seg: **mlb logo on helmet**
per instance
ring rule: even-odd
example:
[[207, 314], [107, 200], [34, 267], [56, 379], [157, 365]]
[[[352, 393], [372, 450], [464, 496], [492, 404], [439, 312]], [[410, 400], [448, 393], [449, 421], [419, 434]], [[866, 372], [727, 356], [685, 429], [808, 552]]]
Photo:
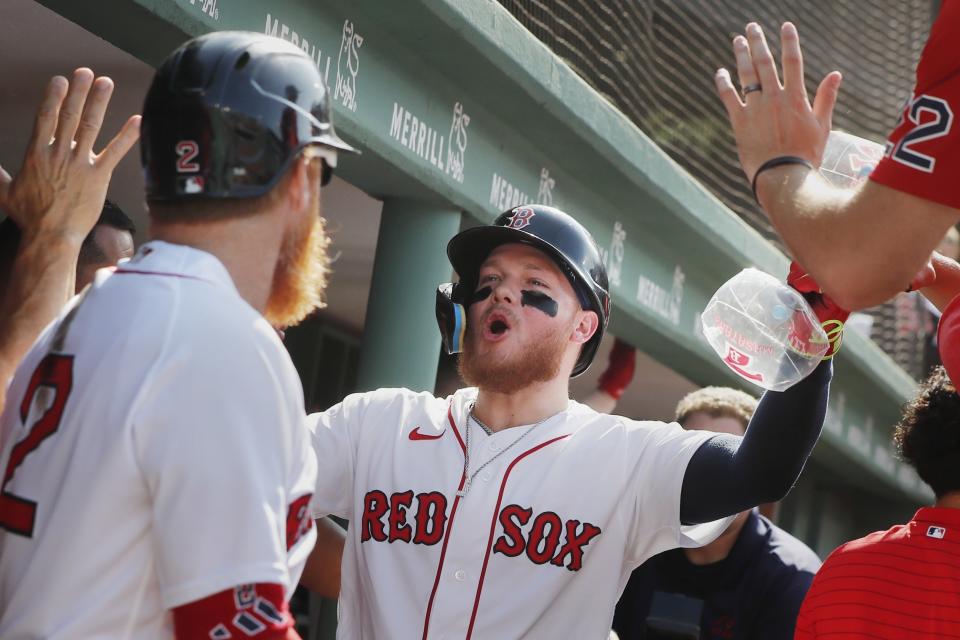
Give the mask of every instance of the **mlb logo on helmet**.
[[536, 214], [533, 209], [526, 207], [519, 207], [513, 210], [513, 214], [507, 227], [515, 229], [521, 229], [529, 225], [532, 219]]
[[185, 194], [193, 194], [202, 193], [204, 190], [204, 180], [202, 176], [189, 176], [187, 177], [181, 178], [181, 192]]
[[942, 527], [936, 526], [929, 526], [926, 535], [929, 537], [939, 539], [943, 539], [946, 533], [946, 529]]

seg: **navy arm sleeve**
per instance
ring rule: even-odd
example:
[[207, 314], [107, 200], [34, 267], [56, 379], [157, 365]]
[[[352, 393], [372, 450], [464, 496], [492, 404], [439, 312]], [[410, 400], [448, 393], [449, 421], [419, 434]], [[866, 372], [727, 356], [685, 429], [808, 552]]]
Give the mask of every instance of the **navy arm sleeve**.
[[701, 445], [689, 462], [683, 480], [680, 505], [681, 522], [686, 525], [704, 523], [734, 514], [762, 503], [780, 500], [787, 494], [796, 481], [819, 436], [826, 415], [829, 385], [832, 375], [832, 361], [825, 361], [807, 378], [783, 392], [768, 391], [762, 397], [743, 438], [731, 435], [717, 435]]

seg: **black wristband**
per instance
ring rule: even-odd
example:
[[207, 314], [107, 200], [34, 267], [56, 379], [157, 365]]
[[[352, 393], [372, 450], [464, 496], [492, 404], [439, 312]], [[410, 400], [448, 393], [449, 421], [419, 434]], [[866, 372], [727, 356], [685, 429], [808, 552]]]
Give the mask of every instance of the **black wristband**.
[[761, 173], [767, 170], [780, 166], [791, 164], [802, 165], [812, 170], [814, 168], [812, 163], [805, 159], [797, 156], [777, 156], [766, 161], [758, 168], [753, 177], [751, 185], [752, 192], [759, 205], [759, 200], [757, 194], [757, 180]]

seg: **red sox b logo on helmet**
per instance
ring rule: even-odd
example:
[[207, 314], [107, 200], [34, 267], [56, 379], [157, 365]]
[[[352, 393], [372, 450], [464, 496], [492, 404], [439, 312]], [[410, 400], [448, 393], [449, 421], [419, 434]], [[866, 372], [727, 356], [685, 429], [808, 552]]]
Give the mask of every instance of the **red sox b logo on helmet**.
[[513, 210], [513, 214], [511, 217], [510, 222], [507, 226], [508, 228], [521, 229], [529, 225], [532, 219], [536, 214], [533, 209], [526, 207], [519, 207]]

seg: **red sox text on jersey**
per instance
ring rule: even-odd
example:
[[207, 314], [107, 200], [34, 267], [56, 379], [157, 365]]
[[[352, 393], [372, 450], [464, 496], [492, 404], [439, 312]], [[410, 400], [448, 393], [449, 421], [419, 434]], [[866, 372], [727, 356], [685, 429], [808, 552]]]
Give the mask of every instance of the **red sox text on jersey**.
[[[579, 571], [583, 564], [585, 548], [602, 530], [591, 523], [572, 519], [564, 520], [553, 511], [545, 511], [534, 516], [532, 509], [514, 503], [502, 508], [498, 515], [500, 533], [493, 547], [493, 552], [516, 558], [525, 553], [528, 559], [539, 566], [548, 563], [574, 571]], [[365, 494], [361, 525], [361, 543], [376, 542], [403, 542], [412, 544], [435, 545], [443, 539], [448, 519], [447, 500], [445, 495], [437, 491], [415, 494], [410, 490], [387, 495], [381, 490], [372, 490]], [[410, 513], [416, 503], [416, 513]]]

